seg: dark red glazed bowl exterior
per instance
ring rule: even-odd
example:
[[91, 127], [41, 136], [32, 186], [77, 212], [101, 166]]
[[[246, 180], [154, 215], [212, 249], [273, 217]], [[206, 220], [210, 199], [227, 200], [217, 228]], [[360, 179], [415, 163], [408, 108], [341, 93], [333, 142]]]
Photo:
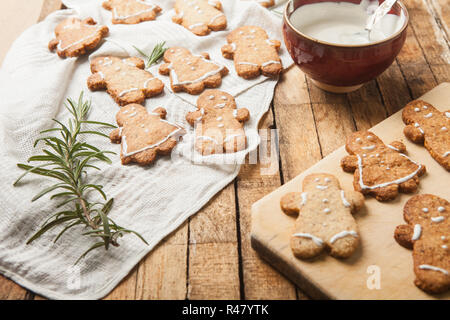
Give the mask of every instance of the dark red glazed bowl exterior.
[[361, 0], [290, 0], [285, 8], [283, 26], [284, 41], [289, 52], [294, 61], [307, 75], [313, 79], [318, 86], [326, 90], [326, 87], [337, 87], [337, 90], [330, 89], [329, 91], [346, 92], [359, 88], [362, 84], [375, 78], [388, 68], [392, 63], [400, 51], [406, 39], [406, 31], [409, 19], [408, 13], [404, 5], [399, 1], [395, 4], [390, 13], [398, 15], [403, 11], [405, 22], [402, 28], [396, 33], [382, 41], [364, 45], [341, 45], [324, 42], [305, 35], [298, 30], [290, 23], [289, 18], [294, 10], [303, 5], [324, 2], [348, 2], [359, 4]]

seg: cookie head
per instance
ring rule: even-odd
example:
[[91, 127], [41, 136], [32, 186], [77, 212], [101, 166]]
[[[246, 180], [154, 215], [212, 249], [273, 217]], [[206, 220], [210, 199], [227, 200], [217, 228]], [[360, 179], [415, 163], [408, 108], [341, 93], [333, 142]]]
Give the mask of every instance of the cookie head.
[[331, 190], [340, 189], [340, 185], [338, 179], [332, 175], [323, 173], [319, 173], [317, 174], [313, 174], [309, 175], [304, 179], [303, 184], [303, 189], [305, 192], [310, 191], [327, 190]]
[[265, 30], [257, 26], [245, 26], [238, 28], [233, 31], [229, 34], [227, 38], [228, 42], [233, 43], [239, 41], [249, 42], [250, 43], [255, 41], [255, 39], [267, 40], [268, 36]]
[[346, 149], [350, 154], [363, 154], [375, 151], [380, 148], [384, 146], [384, 144], [381, 139], [369, 131], [359, 131], [353, 133], [347, 138]]
[[171, 62], [175, 60], [180, 57], [188, 56], [191, 54], [189, 50], [185, 48], [181, 47], [172, 47], [165, 51], [164, 56], [164, 60], [167, 62]]
[[206, 90], [203, 94], [199, 96], [197, 103], [198, 107], [217, 109], [229, 108], [236, 109], [236, 103], [233, 97], [229, 94], [223, 91], [215, 90]]

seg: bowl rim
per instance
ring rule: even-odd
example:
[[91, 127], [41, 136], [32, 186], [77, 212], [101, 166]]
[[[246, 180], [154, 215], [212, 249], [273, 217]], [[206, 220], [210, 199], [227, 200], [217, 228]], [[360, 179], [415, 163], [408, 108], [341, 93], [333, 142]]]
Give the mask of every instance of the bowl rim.
[[285, 6], [283, 18], [284, 22], [296, 33], [305, 38], [311, 41], [321, 44], [338, 48], [361, 48], [374, 46], [382, 44], [387, 42], [401, 35], [406, 28], [409, 24], [409, 13], [406, 7], [401, 0], [398, 0], [396, 4], [398, 4], [403, 11], [405, 15], [405, 21], [402, 28], [387, 38], [382, 40], [366, 44], [357, 44], [353, 45], [337, 44], [325, 41], [320, 40], [309, 36], [300, 31], [292, 25], [288, 16], [288, 6], [295, 0], [289, 0]]

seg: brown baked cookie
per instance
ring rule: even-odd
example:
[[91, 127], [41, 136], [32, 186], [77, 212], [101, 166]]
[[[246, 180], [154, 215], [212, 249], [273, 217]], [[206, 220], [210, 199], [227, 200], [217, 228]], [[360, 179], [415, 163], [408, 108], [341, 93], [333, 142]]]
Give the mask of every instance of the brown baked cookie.
[[133, 162], [143, 165], [147, 165], [153, 162], [156, 158], [157, 154], [165, 155], [170, 154], [177, 143], [177, 137], [184, 133], [183, 129], [176, 124], [171, 123], [165, 120], [166, 112], [165, 108], [157, 108], [152, 112], [148, 113], [145, 107], [138, 104], [130, 104], [120, 109], [116, 116], [116, 121], [120, 128], [113, 130], [110, 134], [110, 138], [113, 143], [122, 143], [121, 154], [121, 158], [122, 164], [127, 164]]
[[364, 196], [359, 192], [342, 190], [338, 179], [332, 175], [323, 173], [307, 175], [303, 181], [303, 192], [294, 192], [286, 194], [280, 201], [281, 208], [287, 215], [298, 215], [291, 238], [291, 247], [295, 256], [301, 259], [306, 259], [318, 256], [324, 249], [328, 250], [332, 256], [339, 258], [347, 258], [355, 251], [359, 244], [359, 236], [356, 222], [352, 215], [364, 205]]
[[181, 25], [193, 33], [199, 36], [203, 36], [209, 34], [211, 30], [214, 31], [218, 31], [226, 29], [227, 25], [227, 21], [226, 17], [221, 10], [222, 10], [222, 4], [217, 0], [176, 0], [174, 7], [175, 9], [176, 15], [171, 18], [173, 22]]
[[437, 196], [429, 194], [421, 194], [413, 197], [406, 202], [404, 209], [404, 219], [407, 224], [397, 226], [394, 236], [398, 243], [408, 249], [413, 249], [414, 271], [416, 278], [414, 282], [416, 286], [425, 291], [431, 293], [441, 293], [450, 290], [450, 205], [448, 201]]
[[109, 31], [108, 27], [96, 25], [96, 22], [91, 18], [89, 18], [82, 20], [75, 18], [68, 18], [57, 25], [55, 29], [55, 38], [49, 42], [48, 47], [50, 51], [56, 51], [61, 58], [72, 57], [77, 57], [82, 55], [91, 50], [95, 49], [103, 38], [107, 35]]
[[159, 94], [163, 91], [164, 85], [161, 80], [157, 79], [149, 72], [145, 70], [145, 64], [142, 59], [134, 57], [123, 59], [110, 56], [105, 57], [97, 57], [91, 61], [91, 70], [93, 74], [88, 78], [87, 83], [90, 90], [94, 91], [106, 89], [115, 101], [121, 106], [132, 103], [137, 103], [142, 104], [146, 99]]
[[267, 8], [272, 7], [275, 3], [275, 1], [273, 0], [252, 0], [258, 3], [262, 6]]
[[407, 104], [403, 110], [402, 115], [403, 121], [407, 125], [404, 130], [405, 136], [413, 142], [423, 144], [434, 159], [446, 169], [450, 171], [450, 110], [445, 112], [441, 112], [432, 105], [421, 100], [416, 100]]
[[342, 159], [341, 166], [345, 172], [354, 172], [354, 190], [374, 196], [377, 200], [382, 201], [392, 200], [397, 196], [399, 192], [408, 193], [414, 192], [417, 188], [419, 183], [419, 177], [426, 172], [425, 166], [417, 163], [405, 155], [406, 148], [403, 143], [396, 141], [386, 146], [381, 139], [371, 132], [367, 131], [359, 131], [353, 133], [347, 138], [346, 149], [350, 155]]
[[262, 74], [268, 77], [273, 77], [278, 75], [283, 69], [281, 60], [278, 54], [281, 43], [277, 40], [269, 40], [268, 36], [265, 30], [256, 26], [243, 26], [231, 32], [227, 37], [228, 44], [222, 47], [222, 53], [225, 58], [230, 59], [234, 59], [235, 68], [238, 75], [246, 79], [254, 78]]
[[106, 9], [112, 11], [112, 24], [137, 24], [144, 21], [148, 21], [155, 20], [158, 13], [161, 12], [161, 8], [158, 6], [153, 4], [149, 1], [145, 0], [108, 0], [102, 3], [102, 7]]
[[197, 106], [198, 110], [187, 114], [186, 119], [191, 125], [195, 127], [195, 137], [196, 141], [195, 146], [198, 151], [204, 155], [208, 155], [216, 153], [230, 153], [239, 151], [246, 148], [246, 137], [243, 125], [250, 117], [248, 109], [244, 108], [236, 109], [236, 104], [234, 98], [228, 93], [218, 90], [207, 90], [200, 95], [197, 101]]
[[221, 85], [223, 76], [227, 75], [229, 71], [226, 67], [209, 60], [210, 58], [208, 53], [203, 53], [200, 55], [193, 55], [188, 49], [181, 47], [172, 47], [165, 51], [164, 58], [165, 63], [160, 66], [159, 72], [164, 75], [170, 75], [171, 88], [175, 92], [185, 91], [186, 92], [193, 95], [201, 93], [206, 87], [215, 88]]

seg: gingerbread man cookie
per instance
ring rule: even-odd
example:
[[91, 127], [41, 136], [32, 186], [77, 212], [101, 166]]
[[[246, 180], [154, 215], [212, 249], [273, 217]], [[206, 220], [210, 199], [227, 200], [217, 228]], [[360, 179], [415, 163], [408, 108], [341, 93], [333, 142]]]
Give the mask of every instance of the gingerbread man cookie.
[[153, 162], [156, 158], [157, 154], [166, 155], [171, 153], [172, 149], [176, 146], [177, 142], [176, 138], [184, 133], [183, 129], [179, 126], [165, 120], [166, 112], [165, 108], [157, 108], [152, 112], [148, 113], [145, 107], [138, 104], [130, 104], [120, 109], [116, 116], [116, 121], [120, 128], [113, 130], [110, 134], [110, 138], [113, 143], [121, 143], [121, 158], [122, 164], [127, 164], [133, 162], [143, 165], [147, 165]]
[[222, 4], [217, 0], [176, 0], [174, 8], [175, 8], [176, 14], [172, 19], [173, 22], [181, 25], [195, 34], [199, 36], [203, 36], [209, 34], [211, 30], [218, 31], [226, 29], [227, 25], [227, 20], [222, 11]]
[[286, 194], [280, 201], [281, 208], [287, 215], [298, 215], [291, 238], [291, 247], [295, 256], [302, 259], [307, 259], [317, 256], [325, 249], [329, 250], [331, 255], [338, 258], [347, 258], [355, 251], [359, 244], [359, 236], [356, 221], [352, 215], [364, 205], [364, 196], [359, 192], [342, 190], [338, 179], [332, 175], [323, 173], [307, 175], [303, 181], [303, 192], [294, 192]]
[[277, 40], [270, 40], [265, 30], [256, 26], [243, 26], [231, 32], [227, 37], [228, 44], [222, 47], [222, 53], [225, 58], [230, 59], [234, 59], [235, 67], [237, 74], [246, 79], [250, 79], [259, 76], [261, 73], [268, 77], [277, 76], [282, 70], [282, 63], [278, 53], [281, 43]]
[[77, 57], [82, 55], [91, 50], [95, 49], [103, 38], [108, 34], [109, 30], [106, 26], [98, 26], [92, 18], [89, 18], [82, 20], [75, 18], [69, 18], [58, 24], [55, 30], [55, 38], [49, 42], [48, 47], [50, 51], [56, 51], [61, 58], [72, 57]]
[[450, 289], [450, 205], [448, 201], [437, 196], [429, 194], [421, 194], [413, 197], [406, 202], [404, 209], [404, 219], [407, 224], [397, 226], [394, 236], [397, 242], [404, 247], [409, 249], [413, 249], [414, 271], [416, 278], [414, 282], [416, 286], [425, 291], [431, 293], [441, 293]]
[[94, 91], [107, 89], [106, 90], [120, 106], [132, 103], [138, 103], [142, 104], [146, 99], [159, 94], [163, 91], [164, 85], [161, 80], [157, 79], [149, 72], [145, 70], [145, 64], [142, 59], [134, 57], [124, 59], [110, 56], [106, 57], [100, 57], [96, 58], [91, 61], [91, 70], [93, 74], [88, 78], [87, 83], [90, 90]]
[[403, 143], [396, 141], [386, 146], [381, 139], [371, 132], [367, 131], [359, 131], [353, 133], [347, 138], [346, 149], [350, 155], [342, 159], [341, 166], [345, 172], [354, 172], [354, 190], [374, 196], [377, 200], [382, 201], [392, 200], [397, 196], [399, 192], [408, 193], [414, 192], [417, 188], [419, 183], [419, 177], [425, 173], [425, 166], [414, 161], [405, 155], [406, 148]]
[[411, 102], [405, 106], [402, 113], [402, 117], [405, 124], [407, 124], [404, 130], [404, 133], [407, 138], [416, 143], [424, 144], [425, 147], [434, 159], [446, 169], [450, 171], [450, 110], [442, 113], [430, 104], [420, 100], [416, 100]]
[[102, 3], [102, 7], [106, 9], [112, 11], [112, 24], [136, 24], [144, 21], [148, 21], [155, 20], [158, 13], [161, 12], [161, 8], [157, 6], [146, 0], [108, 0]]
[[164, 61], [167, 63], [160, 65], [159, 72], [164, 75], [170, 75], [171, 88], [175, 92], [184, 91], [190, 94], [200, 94], [206, 87], [215, 88], [221, 85], [222, 77], [228, 74], [228, 70], [226, 67], [209, 60], [209, 53], [203, 53], [200, 55], [193, 55], [188, 49], [180, 47], [174, 47], [167, 49], [164, 55]]
[[273, 0], [252, 0], [258, 3], [262, 6], [266, 8], [272, 7], [275, 3], [275, 1]]
[[240, 151], [246, 148], [246, 136], [243, 127], [243, 123], [249, 120], [249, 111], [245, 108], [236, 109], [236, 104], [234, 98], [228, 93], [218, 90], [207, 90], [200, 95], [197, 101], [197, 111], [188, 113], [186, 119], [191, 125], [195, 127], [195, 137], [196, 141], [195, 146], [198, 151], [204, 155], [227, 152], [228, 153]]

